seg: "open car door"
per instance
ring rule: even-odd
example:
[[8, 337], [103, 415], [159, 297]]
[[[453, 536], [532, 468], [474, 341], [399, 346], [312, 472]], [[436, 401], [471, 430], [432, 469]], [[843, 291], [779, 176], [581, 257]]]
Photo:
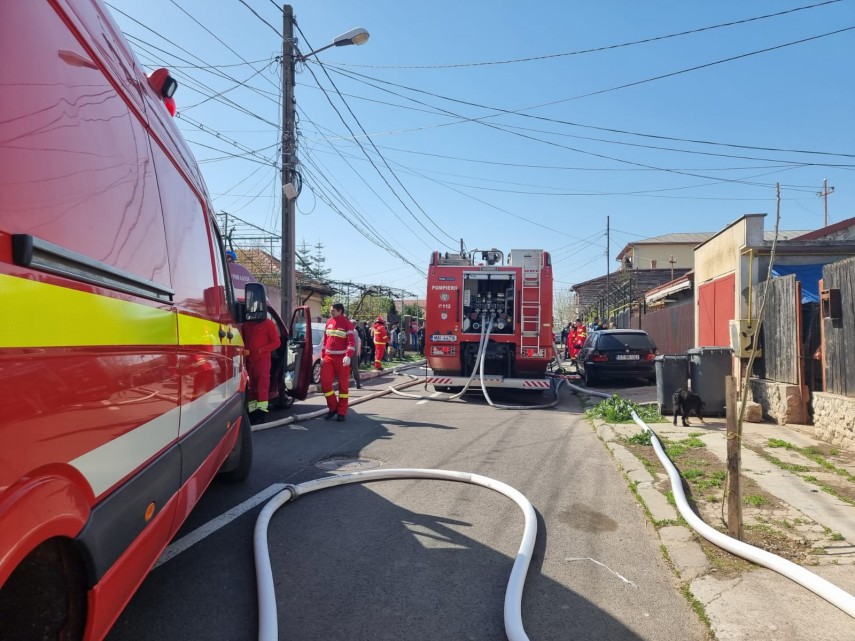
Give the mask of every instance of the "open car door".
[[295, 308], [293, 313], [290, 326], [289, 339], [287, 343], [285, 357], [285, 387], [288, 395], [298, 400], [305, 400], [312, 378], [312, 356], [313, 352], [311, 318], [308, 305]]

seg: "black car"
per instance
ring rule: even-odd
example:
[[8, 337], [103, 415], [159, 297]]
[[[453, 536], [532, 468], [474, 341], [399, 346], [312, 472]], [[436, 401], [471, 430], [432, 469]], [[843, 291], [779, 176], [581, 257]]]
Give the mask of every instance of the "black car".
[[655, 383], [654, 357], [657, 351], [656, 346], [645, 330], [617, 329], [613, 330], [599, 330], [590, 333], [577, 356], [576, 363], [578, 371], [587, 386], [603, 378], [632, 377], [643, 377], [651, 384]]

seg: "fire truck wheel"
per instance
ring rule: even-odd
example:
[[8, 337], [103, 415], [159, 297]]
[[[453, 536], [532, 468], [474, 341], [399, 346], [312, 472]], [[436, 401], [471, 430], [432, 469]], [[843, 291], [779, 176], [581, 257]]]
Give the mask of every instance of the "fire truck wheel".
[[237, 443], [236, 447], [240, 448], [239, 458], [236, 467], [229, 471], [220, 473], [217, 477], [221, 480], [229, 483], [242, 482], [249, 476], [253, 458], [253, 451], [252, 436], [250, 420], [248, 413], [244, 411]]
[[322, 364], [320, 360], [314, 364], [312, 371], [312, 382], [315, 384], [320, 384], [321, 368]]

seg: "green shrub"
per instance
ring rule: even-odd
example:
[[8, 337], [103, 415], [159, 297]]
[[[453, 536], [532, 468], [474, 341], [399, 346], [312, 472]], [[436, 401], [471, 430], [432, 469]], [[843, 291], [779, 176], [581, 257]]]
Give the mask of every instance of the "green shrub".
[[647, 423], [663, 422], [663, 418], [656, 407], [652, 405], [640, 405], [633, 401], [621, 398], [616, 394], [610, 398], [604, 400], [585, 412], [589, 419], [599, 419], [611, 423], [627, 423], [633, 421], [631, 412], [635, 411], [641, 420]]

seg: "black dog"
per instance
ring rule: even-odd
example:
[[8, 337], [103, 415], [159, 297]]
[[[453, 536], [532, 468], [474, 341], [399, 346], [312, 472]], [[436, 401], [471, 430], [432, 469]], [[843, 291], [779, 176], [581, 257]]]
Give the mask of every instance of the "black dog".
[[674, 412], [673, 424], [677, 425], [677, 418], [678, 414], [682, 417], [682, 426], [689, 426], [688, 418], [693, 411], [700, 420], [702, 424], [704, 422], [701, 414], [702, 409], [705, 405], [700, 396], [688, 390], [679, 389], [672, 395], [672, 401]]

